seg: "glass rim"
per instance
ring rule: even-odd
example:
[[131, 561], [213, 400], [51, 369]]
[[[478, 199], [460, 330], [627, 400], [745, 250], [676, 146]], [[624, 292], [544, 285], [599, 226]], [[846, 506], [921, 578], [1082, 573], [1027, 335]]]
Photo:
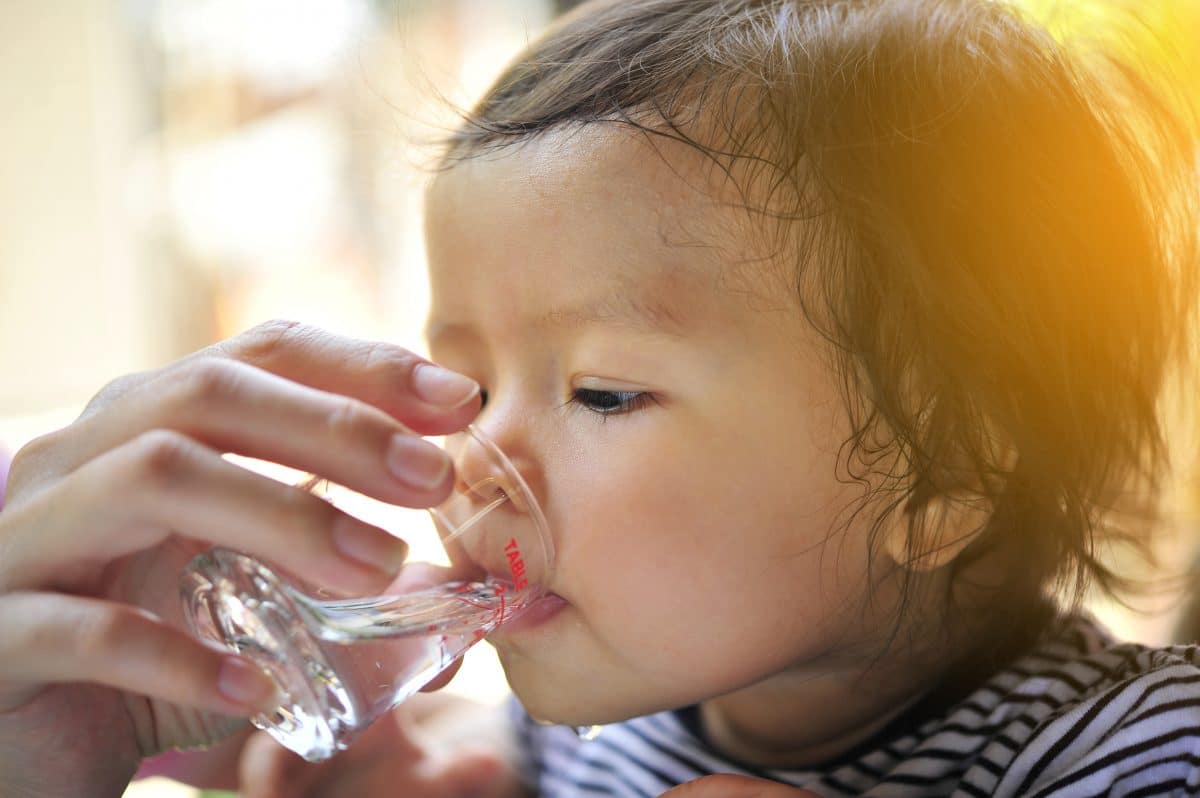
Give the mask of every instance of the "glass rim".
[[[502, 449], [474, 424], [469, 424], [462, 432], [467, 433], [482, 446], [494, 462], [500, 466], [511, 485], [515, 487], [520, 495], [520, 500], [525, 506], [525, 513], [534, 525], [541, 545], [545, 566], [545, 573], [542, 582], [548, 583], [555, 570], [555, 545], [548, 522], [535, 495], [526, 481]], [[545, 584], [537, 586], [544, 591]]]

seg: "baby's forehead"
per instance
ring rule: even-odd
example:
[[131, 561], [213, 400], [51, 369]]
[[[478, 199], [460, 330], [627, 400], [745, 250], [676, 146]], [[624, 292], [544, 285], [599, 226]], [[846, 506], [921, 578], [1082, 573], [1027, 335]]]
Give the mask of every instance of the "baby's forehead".
[[437, 178], [429, 196], [427, 241], [432, 295], [427, 334], [431, 344], [458, 335], [512, 343], [528, 335], [546, 343], [577, 335], [600, 341], [605, 333], [647, 335], [715, 351], [713, 344], [757, 340], [785, 333], [790, 342], [802, 337], [790, 281], [777, 265], [761, 255], [745, 210], [705, 190], [710, 171], [700, 154], [677, 142], [668, 146], [634, 131], [599, 124], [590, 128], [558, 131], [457, 163]]
[[[747, 264], [765, 265], [759, 247], [761, 239], [737, 197], [733, 197], [711, 159], [685, 144], [611, 122], [547, 130], [529, 139], [458, 162], [434, 181], [427, 200], [431, 229], [441, 227], [443, 236], [463, 241], [488, 229], [493, 232], [491, 244], [545, 259], [586, 257], [592, 272], [604, 271], [614, 283], [647, 295], [677, 295], [686, 288], [741, 284]], [[760, 267], [752, 278], [761, 285]]]
[[478, 191], [489, 183], [533, 194], [547, 202], [597, 211], [648, 213], [662, 221], [664, 227], [694, 219], [708, 227], [734, 218], [736, 200], [712, 159], [688, 145], [655, 134], [609, 122], [553, 128], [489, 152], [475, 154], [454, 164], [433, 182], [430, 192], [430, 208], [444, 210], [446, 201], [457, 204], [482, 197]]

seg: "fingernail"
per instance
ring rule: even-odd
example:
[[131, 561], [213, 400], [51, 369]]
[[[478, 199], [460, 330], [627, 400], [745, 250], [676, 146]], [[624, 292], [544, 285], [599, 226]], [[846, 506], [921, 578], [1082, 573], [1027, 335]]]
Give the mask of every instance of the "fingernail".
[[344, 517], [338, 520], [333, 531], [333, 538], [336, 546], [343, 555], [355, 561], [394, 576], [403, 564], [407, 556], [408, 548], [405, 542], [381, 531], [362, 526], [352, 518]]
[[426, 402], [448, 408], [457, 408], [472, 400], [480, 391], [479, 384], [465, 376], [431, 364], [422, 363], [415, 367], [411, 376], [412, 387], [417, 396]]
[[235, 703], [253, 708], [258, 708], [269, 702], [275, 695], [275, 686], [272, 680], [258, 667], [241, 659], [232, 657], [223, 659], [219, 672], [217, 686], [222, 695]]
[[412, 488], [422, 491], [430, 491], [440, 486], [451, 468], [449, 457], [444, 451], [428, 442], [410, 435], [398, 434], [393, 437], [387, 453], [387, 465], [394, 476]]

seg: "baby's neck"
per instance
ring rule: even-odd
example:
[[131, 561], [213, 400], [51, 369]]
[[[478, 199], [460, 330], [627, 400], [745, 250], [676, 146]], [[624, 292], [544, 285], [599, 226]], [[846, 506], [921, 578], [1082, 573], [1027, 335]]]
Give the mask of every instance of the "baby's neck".
[[1004, 663], [1030, 648], [1053, 613], [1052, 605], [1035, 602], [1020, 633], [1000, 642], [985, 629], [948, 634], [937, 647], [910, 656], [886, 655], [877, 661], [820, 670], [797, 669], [783, 672], [749, 687], [703, 702], [698, 709], [701, 726], [709, 744], [734, 760], [758, 767], [796, 769], [826, 766], [896, 723], [897, 734], [944, 710], [983, 684]]
[[708, 742], [724, 754], [737, 761], [760, 767], [795, 769], [819, 766], [837, 758], [875, 735], [922, 698], [929, 688], [924, 685], [915, 685], [906, 692], [880, 695], [874, 691], [864, 691], [858, 679], [839, 672], [805, 679], [803, 690], [790, 690], [777, 678], [703, 703], [700, 707], [700, 720]]

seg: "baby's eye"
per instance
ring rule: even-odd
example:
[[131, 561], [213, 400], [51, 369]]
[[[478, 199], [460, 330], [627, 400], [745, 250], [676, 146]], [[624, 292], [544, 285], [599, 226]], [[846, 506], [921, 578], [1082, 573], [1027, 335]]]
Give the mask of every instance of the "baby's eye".
[[579, 388], [574, 391], [571, 402], [586, 408], [592, 412], [603, 415], [616, 415], [631, 412], [642, 407], [651, 400], [650, 395], [644, 392], [628, 391], [607, 391]]

